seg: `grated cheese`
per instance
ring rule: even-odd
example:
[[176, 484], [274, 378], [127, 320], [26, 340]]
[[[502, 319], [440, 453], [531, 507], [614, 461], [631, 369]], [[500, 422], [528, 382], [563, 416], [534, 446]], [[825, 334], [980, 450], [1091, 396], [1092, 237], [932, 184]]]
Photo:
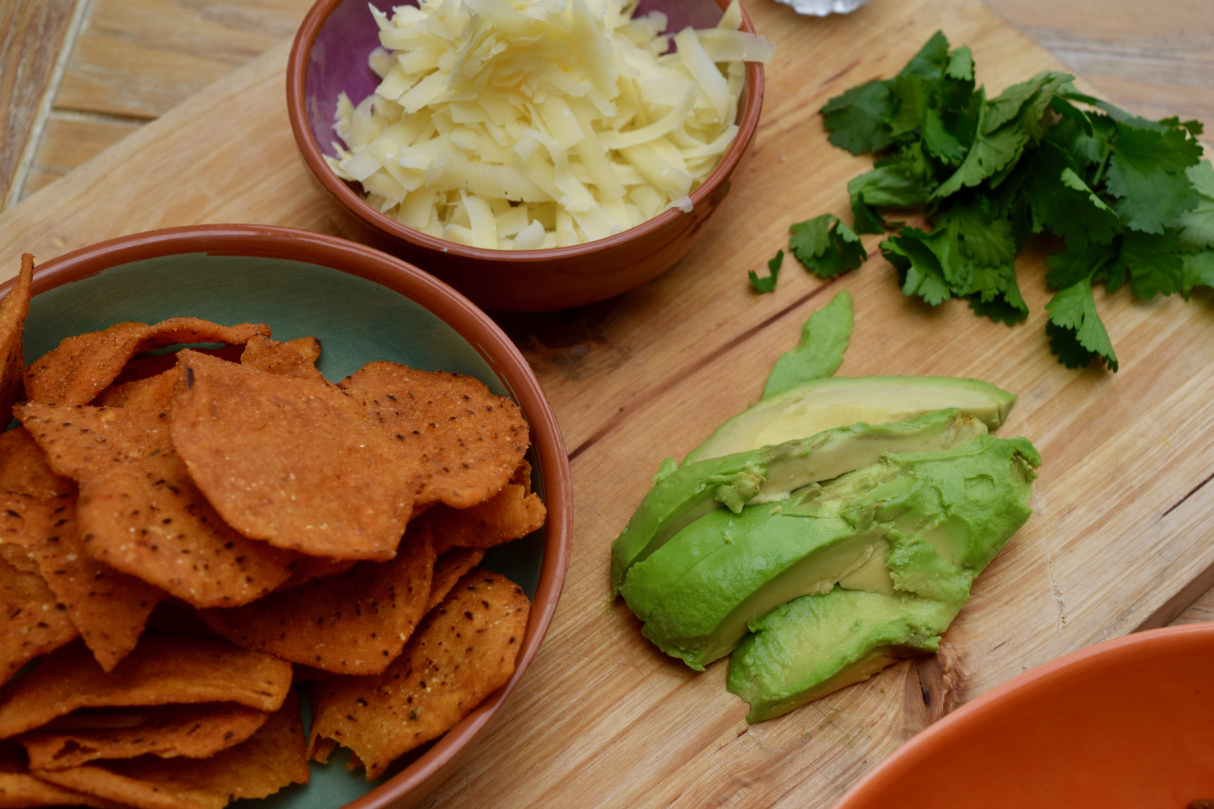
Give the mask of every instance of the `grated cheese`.
[[690, 193], [709, 175], [737, 135], [736, 117], [746, 61], [771, 62], [775, 45], [740, 30], [741, 10], [734, 0], [715, 29], [664, 34], [666, 19], [660, 12], [634, 19], [635, 0], [420, 0], [420, 7], [398, 6], [390, 16], [371, 7], [382, 43], [367, 60], [381, 81], [374, 94], [354, 105], [343, 93], [335, 110], [336, 158], [325, 157], [340, 178], [362, 183], [369, 204], [407, 226], [450, 241], [482, 248], [535, 250], [599, 240], [631, 228], [671, 208], [691, 211]]

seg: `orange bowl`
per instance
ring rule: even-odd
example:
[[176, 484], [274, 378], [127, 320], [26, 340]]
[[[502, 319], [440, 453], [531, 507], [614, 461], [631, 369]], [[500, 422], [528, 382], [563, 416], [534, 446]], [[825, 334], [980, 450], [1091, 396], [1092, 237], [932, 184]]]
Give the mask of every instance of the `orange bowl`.
[[[449, 242], [402, 225], [365, 202], [359, 185], [341, 180], [325, 163], [324, 154], [334, 156], [332, 122], [338, 94], [344, 91], [356, 102], [373, 91], [379, 81], [367, 65], [366, 55], [378, 44], [378, 29], [368, 9], [368, 0], [318, 0], [306, 15], [296, 36], [287, 67], [287, 106], [294, 137], [309, 174], [335, 224], [348, 237], [404, 259], [443, 280], [483, 308], [495, 311], [549, 311], [597, 302], [632, 289], [666, 271], [691, 250], [730, 191], [736, 170], [749, 158], [763, 99], [764, 79], [762, 64], [748, 62], [737, 119], [739, 131], [713, 172], [690, 195], [692, 211], [670, 209], [641, 224], [610, 237], [578, 245], [540, 250], [491, 250]], [[660, 10], [669, 17], [668, 30], [678, 31], [684, 24], [699, 28], [715, 26], [728, 0], [640, 0], [637, 16]], [[408, 0], [371, 0], [371, 4], [385, 11]], [[755, 33], [748, 16], [743, 12], [742, 30]]]
[[1214, 799], [1214, 624], [1196, 624], [1142, 632], [1083, 649], [1032, 670], [995, 689], [929, 727], [858, 782], [834, 809], [1025, 809], [1029, 807], [1165, 807], [1183, 809], [1195, 800]]

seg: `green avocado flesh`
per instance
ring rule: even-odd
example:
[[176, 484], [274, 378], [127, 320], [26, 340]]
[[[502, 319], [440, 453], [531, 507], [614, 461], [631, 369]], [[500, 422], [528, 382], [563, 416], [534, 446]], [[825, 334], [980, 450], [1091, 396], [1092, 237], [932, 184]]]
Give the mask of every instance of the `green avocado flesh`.
[[914, 452], [953, 447], [987, 432], [983, 422], [951, 409], [936, 411], [889, 424], [874, 426], [859, 424], [829, 430], [807, 438], [694, 463], [686, 463], [668, 474], [659, 476], [625, 528], [612, 544], [611, 572], [613, 595], [617, 593], [630, 566], [644, 559], [693, 522], [722, 506], [739, 513], [744, 506], [784, 500], [795, 490], [870, 465], [889, 452]]
[[659, 647], [697, 669], [729, 653], [746, 634], [749, 624], [782, 604], [807, 595], [825, 595], [837, 587], [894, 596], [907, 595], [964, 603], [973, 578], [1029, 515], [1030, 483], [1040, 459], [1031, 444], [1023, 438], [1001, 439], [984, 435], [949, 449], [885, 455], [880, 461], [821, 485], [812, 485], [779, 502], [747, 506], [738, 513], [718, 509], [694, 521], [629, 570], [620, 590], [631, 609], [644, 623], [643, 633]]
[[864, 680], [899, 659], [938, 651], [939, 640], [965, 601], [940, 602], [902, 594], [889, 595], [836, 588], [829, 593], [803, 597], [781, 605], [752, 624], [753, 634], [744, 639], [730, 659], [727, 689], [750, 704], [747, 722], [768, 720], [844, 687]]
[[767, 380], [762, 394], [764, 398], [807, 381], [831, 376], [841, 365], [849, 342], [853, 326], [853, 308], [851, 295], [846, 289], [836, 294], [829, 304], [811, 315], [802, 330], [802, 336], [797, 346], [777, 359]]
[[727, 421], [683, 459], [684, 465], [792, 440], [860, 422], [872, 425], [884, 424], [944, 408], [958, 408], [961, 413], [975, 416], [992, 431], [1002, 424], [1016, 396], [981, 380], [941, 377], [876, 376], [857, 378], [831, 377], [809, 381], [764, 398]]

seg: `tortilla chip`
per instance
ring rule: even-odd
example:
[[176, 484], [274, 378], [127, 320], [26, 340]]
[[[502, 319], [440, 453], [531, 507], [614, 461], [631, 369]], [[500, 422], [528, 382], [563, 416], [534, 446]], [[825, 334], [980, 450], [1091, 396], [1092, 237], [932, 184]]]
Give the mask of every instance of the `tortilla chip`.
[[339, 384], [363, 405], [389, 436], [422, 455], [426, 482], [418, 498], [419, 504], [439, 501], [461, 509], [482, 501], [499, 491], [519, 464], [529, 444], [528, 427], [517, 404], [510, 399], [492, 394], [484, 383], [472, 377], [453, 373], [421, 371], [391, 362], [371, 362]]
[[527, 623], [529, 603], [521, 588], [500, 575], [478, 568], [463, 578], [437, 609], [429, 613], [402, 654], [382, 675], [365, 677], [337, 676], [318, 682], [314, 690], [309, 755], [328, 753], [322, 741], [327, 738], [351, 749], [365, 765], [368, 780], [379, 777], [394, 759], [445, 732], [510, 678]]
[[172, 446], [166, 415], [120, 408], [67, 407], [26, 402], [17, 406], [21, 419], [47, 454], [50, 466], [56, 473], [76, 479], [81, 489], [76, 513], [88, 555], [120, 571], [141, 579], [193, 605], [203, 607], [245, 604], [271, 591], [288, 579], [298, 556], [246, 538], [227, 526], [198, 490]]
[[331, 559], [323, 557], [301, 556], [290, 578], [279, 587], [278, 591], [288, 590], [313, 580], [342, 574], [359, 564], [359, 559]]
[[6, 560], [10, 557], [25, 554], [20, 547], [0, 543], [0, 686], [7, 682], [30, 661], [61, 647], [77, 637], [77, 631], [47, 585], [37, 573], [21, 571]]
[[130, 322], [116, 324], [104, 330], [65, 338], [58, 347], [39, 358], [26, 370], [24, 382], [27, 396], [30, 401], [68, 405], [80, 405], [89, 403], [118, 377], [124, 366], [135, 354], [176, 344], [221, 342], [241, 345], [254, 335], [270, 336], [270, 329], [265, 325], [247, 324], [225, 327], [195, 318], [174, 318], [154, 325]]
[[0, 491], [14, 492], [40, 499], [49, 499], [70, 490], [73, 486], [70, 481], [54, 473], [47, 464], [46, 455], [37, 445], [32, 436], [27, 430], [20, 426], [15, 429], [0, 433]]
[[33, 266], [33, 255], [22, 254], [20, 273], [0, 303], [0, 430], [4, 430], [12, 419], [11, 406], [22, 397], [23, 389], [24, 355], [23, 340], [23, 330], [30, 303]]
[[161, 412], [167, 411], [171, 404], [175, 375], [173, 368], [169, 369], [153, 376], [133, 380], [120, 384], [111, 385], [100, 392], [91, 403], [95, 406], [105, 406]]
[[0, 773], [0, 809], [31, 809], [35, 807], [75, 806], [84, 805], [95, 807], [99, 809], [117, 809], [124, 805], [95, 798], [47, 783], [24, 773]]
[[58, 770], [32, 770], [36, 776], [56, 784], [108, 800], [118, 801], [142, 809], [221, 809], [234, 799], [266, 797], [293, 783], [308, 783], [309, 771], [304, 753], [304, 738], [297, 694], [292, 691], [280, 710], [276, 711], [255, 734], [242, 743], [207, 758], [190, 761], [189, 766], [152, 756]]
[[439, 604], [461, 578], [482, 561], [485, 554], [485, 549], [461, 548], [451, 548], [436, 558], [431, 585], [431, 589], [426, 608], [427, 613]]
[[133, 726], [75, 730], [35, 731], [19, 739], [28, 754], [30, 770], [55, 770], [78, 766], [94, 760], [128, 759], [150, 754], [162, 758], [204, 758], [245, 741], [263, 725], [271, 713], [232, 703], [212, 703], [197, 705], [169, 705], [143, 709], [134, 717], [141, 720]]
[[314, 580], [293, 589], [278, 591], [244, 607], [200, 611], [200, 616], [212, 629], [240, 646], [319, 669], [346, 674], [378, 674], [399, 654], [425, 612], [435, 558], [428, 533], [423, 533], [401, 547], [394, 560], [382, 563], [362, 562], [346, 573]]
[[323, 376], [312, 361], [308, 360], [302, 352], [289, 344], [281, 343], [265, 337], [257, 336], [249, 340], [239, 361], [242, 365], [268, 373], [296, 378], [323, 381]]
[[537, 495], [528, 491], [528, 487], [510, 482], [498, 493], [486, 501], [465, 509], [456, 509], [440, 504], [428, 510], [416, 523], [429, 523], [433, 532], [436, 553], [442, 554], [452, 547], [487, 548], [525, 536], [543, 525], [547, 510]]
[[330, 383], [267, 374], [185, 350], [180, 354], [171, 428], [173, 443], [198, 487], [226, 521], [243, 535], [307, 554], [339, 559], [391, 559], [403, 534], [421, 478], [414, 459], [405, 454], [370, 422], [362, 406]]
[[[22, 544], [57, 599], [67, 610], [68, 617], [103, 668], [108, 671], [135, 646], [152, 610], [167, 594], [137, 578], [123, 574], [90, 557], [77, 527], [75, 491], [54, 499], [26, 502], [23, 510], [11, 509], [0, 520], [0, 537], [14, 537], [13, 541]], [[3, 530], [6, 518], [19, 525], [11, 531]], [[12, 519], [16, 512], [22, 516]]]
[[35, 670], [15, 684], [6, 702], [0, 705], [0, 739], [32, 730], [80, 708], [233, 702], [264, 711], [278, 710], [291, 684], [290, 663], [236, 647], [223, 640], [188, 636], [158, 636], [145, 634], [139, 645], [110, 672], [104, 673], [83, 644], [73, 644], [51, 652]]
[[286, 341], [285, 345], [289, 346], [301, 354], [309, 362], [313, 364], [317, 363], [320, 357], [322, 348], [318, 338], [310, 336], [305, 337], [295, 338]]

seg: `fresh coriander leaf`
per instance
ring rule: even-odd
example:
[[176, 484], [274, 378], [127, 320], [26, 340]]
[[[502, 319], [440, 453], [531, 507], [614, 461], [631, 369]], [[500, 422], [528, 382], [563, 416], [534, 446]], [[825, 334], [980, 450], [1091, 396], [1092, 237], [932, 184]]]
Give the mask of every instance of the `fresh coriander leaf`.
[[1130, 231], [1125, 234], [1121, 247], [1120, 260], [1129, 274], [1131, 291], [1136, 298], [1147, 300], [1158, 294], [1167, 296], [1182, 290], [1183, 285], [1184, 263], [1178, 251], [1178, 240], [1173, 230], [1162, 234], [1152, 234]]
[[835, 295], [831, 302], [811, 315], [803, 328], [801, 339], [796, 347], [780, 356], [773, 366], [762, 394], [763, 398], [805, 382], [832, 376], [841, 364], [853, 329], [853, 306], [850, 292], [843, 290]]
[[959, 168], [932, 193], [932, 199], [940, 199], [955, 193], [962, 188], [975, 186], [1003, 169], [1018, 158], [1029, 139], [1028, 133], [1014, 124], [992, 133], [980, 133]]
[[1114, 373], [1118, 368], [1118, 363], [1110, 338], [1096, 310], [1090, 282], [1085, 279], [1058, 291], [1046, 305], [1048, 316], [1047, 331], [1052, 349], [1067, 368], [1085, 367], [1094, 358], [1106, 364]]
[[949, 60], [944, 74], [953, 79], [972, 82], [974, 78], [974, 62], [970, 49], [964, 46], [953, 51], [949, 55]]
[[885, 220], [877, 213], [873, 207], [868, 205], [859, 197], [851, 197], [850, 202], [854, 219], [854, 230], [858, 233], [880, 234], [884, 232], [886, 225]]
[[[1054, 290], [1059, 290], [1070, 287], [1097, 274], [1105, 279], [1110, 269], [1123, 267], [1119, 261], [1120, 243], [1112, 244], [1093, 243], [1074, 248], [1070, 248], [1050, 255], [1046, 261], [1049, 271], [1046, 277], [1047, 288]], [[1117, 283], [1108, 284], [1110, 291], [1116, 291]]]
[[990, 133], [1015, 120], [1023, 118], [1022, 124], [1035, 126], [1056, 93], [1071, 82], [1074, 77], [1067, 74], [1055, 72], [1044, 72], [1027, 81], [1011, 86], [998, 96], [987, 103], [987, 110], [983, 126], [985, 132]]
[[1093, 132], [1089, 136], [1074, 120], [1065, 116], [1048, 130], [1043, 140], [1055, 144], [1064, 150], [1075, 163], [1088, 185], [1095, 186], [1100, 182], [1096, 172], [1103, 171], [1103, 166], [1111, 150], [1111, 142], [1116, 133], [1116, 124], [1110, 117], [1100, 114], [1094, 114], [1087, 117]]
[[1187, 130], [1192, 136], [1197, 137], [1203, 133], [1204, 129], [1204, 125], [1198, 120], [1181, 121], [1178, 116], [1168, 117], [1157, 122], [1166, 127], [1178, 127]]
[[774, 257], [767, 262], [769, 275], [761, 279], [754, 270], [748, 272], [750, 283], [757, 293], [768, 293], [774, 291], [784, 255], [782, 248]]
[[1034, 151], [1026, 187], [1029, 197], [1034, 232], [1048, 231], [1063, 238], [1069, 247], [1076, 248], [1090, 242], [1109, 243], [1121, 231], [1121, 225], [1116, 213], [1096, 194], [1089, 187], [1078, 174], [1076, 165], [1060, 147], [1049, 141], [1043, 141]]
[[1071, 120], [1088, 137], [1093, 137], [1094, 131], [1088, 114], [1076, 107], [1061, 95], [1055, 95], [1050, 102], [1051, 108], [1063, 118]]
[[849, 181], [847, 189], [850, 197], [862, 199], [866, 204], [875, 206], [901, 208], [915, 207], [927, 201], [929, 195], [920, 178], [906, 172], [907, 164], [898, 163], [878, 167]]
[[967, 150], [967, 144], [963, 144], [946, 126], [939, 111], [935, 109], [928, 109], [924, 116], [922, 133], [924, 148], [931, 154], [947, 164], [954, 166], [959, 165], [964, 158]]
[[924, 46], [904, 67], [898, 75], [903, 76], [915, 76], [928, 80], [939, 80], [950, 63], [949, 54], [949, 43], [943, 32], [939, 30], [932, 35]]
[[[1022, 297], [1014, 272], [1000, 272], [1000, 268], [985, 268], [978, 273], [983, 276], [989, 276], [989, 280], [977, 279], [976, 285], [981, 284], [984, 290], [969, 297], [969, 306], [978, 316], [985, 316], [996, 322], [1011, 326], [1026, 319], [1028, 315], [1028, 308]], [[994, 291], [988, 293], [987, 288]]]
[[825, 128], [830, 131], [829, 142], [856, 155], [882, 150], [891, 143], [892, 137], [887, 120], [892, 111], [892, 103], [889, 83], [884, 81], [870, 81], [850, 89], [828, 101], [819, 111], [823, 116]]
[[1187, 300], [1192, 290], [1198, 286], [1214, 287], [1214, 251], [1203, 251], [1196, 253], [1187, 254], [1182, 257], [1184, 265], [1181, 295]]
[[924, 240], [929, 234], [914, 228], [903, 228], [898, 235], [881, 243], [880, 248], [886, 259], [898, 269], [904, 295], [908, 297], [918, 296], [930, 305], [937, 305], [950, 298], [951, 293], [938, 257]]
[[822, 277], [831, 277], [858, 268], [868, 256], [859, 238], [854, 231], [831, 214], [825, 214], [816, 218], [790, 226], [790, 248], [797, 259], [809, 270]]
[[1119, 200], [1113, 206], [1126, 228], [1158, 234], [1177, 222], [1181, 215], [1195, 208], [1199, 201], [1198, 194], [1185, 170], [1200, 161], [1202, 146], [1184, 130], [1173, 127], [1162, 132], [1132, 126], [1120, 121], [1108, 169], [1108, 191]]
[[1186, 173], [1193, 184], [1199, 198], [1197, 204], [1193, 209], [1182, 214], [1178, 222], [1180, 229], [1180, 246], [1183, 251], [1190, 252], [1214, 248], [1214, 167], [1209, 159], [1203, 159], [1198, 164], [1187, 169]]
[[906, 76], [900, 75], [891, 81], [891, 113], [887, 116], [886, 121], [890, 128], [892, 138], [896, 140], [907, 134], [922, 129], [924, 116], [929, 108], [932, 94], [932, 84], [925, 80], [916, 76]]

